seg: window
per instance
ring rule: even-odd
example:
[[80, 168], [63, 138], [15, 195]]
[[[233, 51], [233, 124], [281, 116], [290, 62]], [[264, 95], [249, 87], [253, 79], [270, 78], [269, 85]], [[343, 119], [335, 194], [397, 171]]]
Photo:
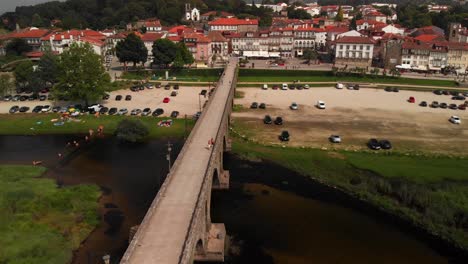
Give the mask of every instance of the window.
[[346, 45], [346, 49], [349, 50], [349, 45]]
[[339, 49], [343, 49], [343, 45], [339, 45]]
[[366, 47], [366, 50], [370, 50], [370, 46], [368, 44]]
[[360, 50], [363, 50], [363, 45], [360, 45]]
[[356, 50], [356, 45], [353, 45], [353, 49]]

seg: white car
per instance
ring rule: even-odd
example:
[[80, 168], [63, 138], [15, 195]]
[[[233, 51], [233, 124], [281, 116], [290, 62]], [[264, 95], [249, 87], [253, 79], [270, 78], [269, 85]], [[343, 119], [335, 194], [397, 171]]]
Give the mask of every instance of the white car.
[[290, 105], [290, 109], [293, 110], [298, 110], [298, 104], [294, 102]]
[[337, 83], [335, 87], [338, 89], [343, 89], [344, 87], [345, 86], [341, 83]]
[[451, 116], [449, 120], [451, 123], [456, 124], [461, 124], [461, 120], [460, 117], [456, 116]]
[[282, 90], [288, 90], [288, 85], [285, 83], [283, 83], [281, 89]]
[[42, 107], [41, 112], [48, 112], [52, 110], [50, 109], [52, 109], [50, 105], [46, 105]]
[[128, 109], [127, 108], [123, 108], [118, 111], [118, 115], [126, 115], [128, 113]]
[[304, 87], [304, 89], [309, 89], [310, 87], [307, 83]]
[[331, 135], [329, 138], [330, 142], [333, 143], [341, 143], [341, 137], [338, 135]]
[[263, 84], [262, 88], [263, 90], [267, 90], [268, 89], [268, 85], [267, 84]]
[[316, 107], [320, 109], [325, 109], [326, 107], [325, 102], [321, 101], [317, 101]]

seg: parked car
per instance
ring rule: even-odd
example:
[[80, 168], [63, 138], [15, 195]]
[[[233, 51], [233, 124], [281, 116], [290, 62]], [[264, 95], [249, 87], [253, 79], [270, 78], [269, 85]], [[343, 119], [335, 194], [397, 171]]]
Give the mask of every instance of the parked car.
[[60, 111], [61, 107], [59, 106], [55, 106], [52, 108], [52, 112], [56, 113]]
[[266, 109], [266, 104], [264, 103], [260, 103], [259, 106], [260, 109]]
[[99, 111], [100, 114], [106, 114], [109, 110], [109, 108], [107, 107], [102, 107]]
[[445, 103], [440, 103], [439, 107], [443, 109], [447, 109], [448, 107], [449, 106]]
[[170, 90], [171, 87], [170, 84], [166, 84], [164, 87], [165, 90]]
[[12, 97], [11, 95], [5, 95], [3, 98], [4, 101], [11, 101]]
[[175, 84], [173, 87], [174, 90], [179, 90], [179, 84]]
[[37, 105], [39, 106], [34, 107], [32, 111], [34, 113], [38, 113], [42, 111], [43, 106], [41, 105]]
[[281, 89], [282, 90], [288, 90], [288, 84], [284, 83], [283, 83]]
[[177, 97], [177, 91], [172, 91], [170, 95], [171, 96], [175, 97], [176, 95]]
[[341, 137], [338, 135], [332, 135], [329, 137], [329, 141], [332, 143], [341, 143]]
[[380, 144], [378, 140], [374, 138], [372, 138], [372, 140], [371, 138], [367, 144], [370, 149], [377, 150], [381, 149], [381, 148]]
[[135, 108], [137, 109], [133, 109], [131, 112], [131, 115], [138, 115], [142, 112], [141, 109]]
[[30, 108], [26, 106], [22, 106], [24, 107], [20, 107], [19, 112], [24, 113], [28, 111], [29, 111]]
[[253, 102], [250, 107], [252, 109], [257, 109], [258, 107], [258, 103], [257, 102]]
[[293, 110], [298, 110], [298, 106], [299, 107], [297, 103], [293, 102], [290, 106], [290, 109]]
[[52, 109], [50, 105], [44, 105], [41, 110], [41, 112], [50, 112]]
[[158, 108], [154, 110], [152, 114], [154, 116], [158, 116], [163, 114], [164, 112], [165, 111], [161, 108]]
[[109, 109], [108, 114], [111, 115], [115, 115], [118, 111], [119, 110], [115, 107], [113, 107]]
[[319, 109], [325, 109], [326, 107], [325, 102], [323, 101], [317, 101], [316, 107]]
[[166, 97], [163, 99], [163, 103], [169, 103], [170, 102], [170, 98]]
[[355, 90], [360, 90], [360, 85], [359, 84], [355, 84], [354, 89]]
[[430, 108], [438, 108], [439, 107], [439, 103], [437, 101], [433, 101], [430, 106], [432, 107]]
[[453, 110], [457, 110], [458, 108], [459, 107], [455, 104], [449, 104], [448, 108]]
[[122, 95], [117, 95], [115, 98], [116, 101], [118, 101], [122, 100]]
[[450, 93], [449, 91], [450, 95], [454, 96], [458, 96], [460, 93], [457, 91], [450, 91]]
[[278, 90], [279, 88], [279, 86], [277, 85], [273, 85], [272, 88], [274, 90]]
[[345, 86], [341, 83], [338, 83], [334, 86], [338, 89], [343, 89], [344, 87]]
[[123, 108], [119, 110], [117, 114], [120, 115], [126, 115], [128, 113], [128, 109], [127, 108]]
[[304, 84], [304, 89], [309, 89], [310, 87], [307, 83], [305, 86]]
[[409, 96], [408, 102], [411, 103], [415, 103], [415, 99], [412, 95], [410, 98]]
[[200, 95], [205, 96], [206, 96], [207, 92], [207, 90], [203, 89], [200, 93]]
[[171, 118], [177, 118], [179, 114], [179, 112], [177, 111], [172, 111], [171, 114]]
[[391, 90], [394, 92], [399, 92], [399, 88], [397, 87], [395, 87]]
[[294, 85], [289, 85], [289, 89], [292, 90], [296, 89], [296, 86]]
[[12, 101], [19, 101], [21, 96], [19, 95], [14, 95], [11, 100]]
[[202, 114], [202, 112], [198, 111], [200, 112], [196, 112], [193, 116], [194, 119], [198, 119]]
[[16, 106], [12, 106], [9, 111], [10, 115], [11, 114], [15, 113], [19, 111], [19, 106], [15, 105]]
[[263, 84], [262, 87], [263, 90], [267, 90], [268, 89], [268, 85], [267, 84]]
[[442, 95], [443, 94], [442, 90], [434, 90], [433, 93], [437, 95]]
[[288, 131], [284, 130], [285, 131], [282, 131], [279, 137], [280, 140], [283, 141], [289, 141], [290, 137], [290, 135]]
[[283, 120], [282, 117], [276, 117], [275, 121], [274, 122], [275, 125], [282, 125], [283, 124]]
[[460, 104], [458, 107], [459, 110], [466, 110], [466, 105], [464, 104]]
[[271, 116], [267, 115], [266, 114], [263, 120], [264, 124], [272, 124], [273, 121], [272, 120]]
[[391, 141], [385, 140], [381, 140], [380, 142], [379, 140], [379, 144], [382, 149], [391, 149], [392, 147], [391, 143], [389, 142]]
[[149, 108], [144, 108], [141, 114], [143, 116], [149, 116], [147, 115], [151, 114], [151, 109]]
[[150, 83], [146, 83], [148, 84], [145, 84], [145, 87], [148, 89], [153, 89], [154, 87], [154, 85]]
[[455, 100], [465, 100], [466, 98], [467, 97], [460, 95], [456, 95], [458, 96], [454, 96], [450, 99]]
[[446, 95], [450, 95], [450, 92], [446, 90], [444, 90], [443, 89], [442, 94]]
[[456, 116], [451, 116], [449, 120], [451, 123], [456, 124], [461, 124], [461, 120], [460, 117]]
[[21, 98], [19, 99], [20, 101], [24, 101], [28, 100], [29, 96], [23, 95], [19, 97]]
[[132, 96], [130, 95], [126, 95], [125, 99], [126, 101], [130, 101], [132, 98]]
[[28, 101], [33, 101], [38, 99], [39, 98], [37, 94], [34, 94], [28, 97]]
[[348, 90], [354, 90], [354, 84], [347, 84], [346, 87]]

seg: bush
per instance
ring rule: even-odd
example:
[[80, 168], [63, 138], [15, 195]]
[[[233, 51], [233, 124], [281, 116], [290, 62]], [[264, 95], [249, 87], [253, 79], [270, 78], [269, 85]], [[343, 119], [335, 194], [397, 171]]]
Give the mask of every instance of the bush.
[[132, 142], [138, 142], [142, 141], [149, 135], [149, 131], [148, 127], [143, 124], [140, 120], [132, 120], [126, 119], [121, 121], [118, 125], [116, 129], [116, 137], [121, 140], [123, 141]]

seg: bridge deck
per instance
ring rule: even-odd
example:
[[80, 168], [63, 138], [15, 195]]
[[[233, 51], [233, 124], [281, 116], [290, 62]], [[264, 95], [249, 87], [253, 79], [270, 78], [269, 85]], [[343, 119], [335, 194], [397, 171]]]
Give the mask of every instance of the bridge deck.
[[219, 84], [216, 92], [212, 95], [210, 105], [203, 111], [201, 122], [186, 143], [184, 154], [179, 156], [177, 164], [173, 169], [165, 189], [158, 203], [153, 203], [140, 227], [135, 241], [122, 260], [122, 263], [128, 263], [143, 264], [148, 263], [169, 264], [178, 263], [190, 224], [192, 214], [195, 209], [197, 200], [209, 162], [211, 151], [207, 149], [208, 140], [215, 138], [222, 121], [224, 111], [230, 92], [230, 83], [234, 78], [237, 60], [231, 59]]

